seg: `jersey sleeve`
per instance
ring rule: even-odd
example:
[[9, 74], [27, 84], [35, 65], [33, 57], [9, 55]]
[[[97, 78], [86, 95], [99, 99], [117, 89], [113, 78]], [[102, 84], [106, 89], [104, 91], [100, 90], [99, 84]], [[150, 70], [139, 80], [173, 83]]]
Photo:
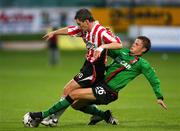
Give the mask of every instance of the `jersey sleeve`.
[[113, 34], [112, 32], [108, 30], [104, 30], [102, 33], [102, 39], [105, 44], [108, 44], [114, 42], [121, 43], [121, 41], [119, 37], [114, 35]]
[[118, 56], [121, 56], [122, 52], [126, 52], [129, 53], [129, 49], [127, 48], [122, 48], [120, 49], [108, 49], [108, 56], [109, 56], [114, 59], [115, 58]]
[[83, 33], [81, 29], [80, 30], [78, 26], [68, 26], [68, 35], [72, 36], [81, 37], [82, 37]]
[[159, 99], [163, 99], [163, 96], [161, 92], [160, 85], [160, 81], [156, 74], [154, 70], [148, 62], [144, 60], [142, 63], [142, 67], [141, 70], [144, 75], [151, 85], [155, 94], [158, 100]]

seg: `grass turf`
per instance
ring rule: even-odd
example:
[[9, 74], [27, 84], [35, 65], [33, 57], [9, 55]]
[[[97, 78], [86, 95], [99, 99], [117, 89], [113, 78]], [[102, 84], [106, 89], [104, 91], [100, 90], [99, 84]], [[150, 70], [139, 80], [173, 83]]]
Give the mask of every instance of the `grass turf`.
[[46, 51], [23, 52], [13, 51], [0, 51], [0, 130], [5, 131], [23, 131], [30, 130], [45, 131], [49, 130], [54, 131], [67, 131], [79, 131], [86, 130], [90, 131], [92, 130], [101, 131], [112, 130], [110, 131], [119, 130], [123, 131], [130, 130], [135, 130], [139, 131], [150, 130], [156, 131], [163, 130], [180, 130], [180, 94], [179, 96], [180, 88], [179, 89], [180, 81], [180, 72], [179, 68], [180, 62], [179, 58], [180, 54], [174, 53], [164, 54], [168, 55], [168, 59], [164, 60], [162, 59], [164, 55], [160, 53], [150, 53], [144, 56], [154, 67], [161, 81], [161, 85], [164, 95], [168, 110], [164, 110], [158, 105], [157, 105], [155, 96], [148, 82], [143, 75], [140, 76], [133, 81], [119, 93], [119, 99], [115, 102], [106, 106], [100, 106], [102, 110], [111, 109], [115, 117], [119, 119], [120, 125], [117, 126], [107, 125], [104, 121], [95, 126], [88, 126], [87, 124], [90, 116], [73, 110], [70, 107], [61, 118], [58, 127], [52, 128], [41, 126], [33, 129], [25, 128], [22, 123], [22, 118], [25, 113], [31, 111], [37, 111], [44, 110], [48, 108], [59, 99], [60, 94], [62, 93], [63, 87], [79, 70], [83, 63], [84, 59], [84, 51], [64, 52], [66, 51], [61, 52], [61, 57], [60, 64], [54, 67], [49, 66], [48, 64]]

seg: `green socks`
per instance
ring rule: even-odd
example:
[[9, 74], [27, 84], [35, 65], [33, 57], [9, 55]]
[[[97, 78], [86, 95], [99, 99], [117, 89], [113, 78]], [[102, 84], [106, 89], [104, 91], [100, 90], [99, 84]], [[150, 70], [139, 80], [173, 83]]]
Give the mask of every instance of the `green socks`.
[[[66, 108], [74, 102], [74, 100], [69, 96], [68, 96], [65, 98], [60, 100], [60, 101], [55, 104], [50, 108], [46, 111], [42, 112], [42, 117], [45, 118], [52, 114], [53, 114], [61, 110], [62, 109]], [[99, 116], [103, 118], [105, 118], [105, 115], [104, 111], [99, 110], [101, 109], [98, 109], [96, 105], [89, 105], [79, 110], [81, 111], [88, 114]]]
[[99, 116], [103, 118], [105, 118], [105, 114], [104, 111], [103, 111], [99, 109], [98, 109], [96, 105], [89, 105], [79, 110], [81, 111], [88, 114]]
[[69, 96], [65, 97], [67, 98], [62, 99], [58, 102], [55, 104], [50, 108], [46, 111], [42, 112], [43, 119], [44, 118], [45, 118], [52, 114], [53, 114], [64, 108], [66, 108], [73, 103], [73, 101], [71, 97]]

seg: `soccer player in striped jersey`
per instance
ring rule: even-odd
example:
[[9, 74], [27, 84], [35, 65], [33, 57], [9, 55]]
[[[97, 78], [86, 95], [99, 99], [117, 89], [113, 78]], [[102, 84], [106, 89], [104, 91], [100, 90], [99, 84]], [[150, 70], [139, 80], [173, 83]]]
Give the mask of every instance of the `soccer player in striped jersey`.
[[71, 105], [75, 108], [85, 113], [91, 114], [94, 116], [91, 120], [89, 124], [94, 126], [98, 121], [104, 120], [108, 123], [113, 124], [117, 124], [117, 122], [112, 116], [109, 110], [104, 112], [98, 109], [90, 104], [108, 104], [118, 99], [118, 92], [128, 84], [128, 83], [141, 74], [143, 74], [152, 86], [155, 95], [157, 99], [157, 103], [161, 105], [164, 109], [168, 109], [167, 108], [163, 100], [164, 99], [160, 87], [160, 81], [155, 73], [154, 69], [151, 66], [148, 61], [140, 57], [149, 50], [151, 46], [151, 42], [147, 37], [143, 36], [139, 36], [132, 45], [130, 49], [110, 50], [109, 49], [108, 54], [114, 59], [112, 63], [109, 67], [106, 73], [104, 81], [98, 83], [89, 88], [84, 88], [76, 89], [72, 91], [62, 100], [57, 103], [47, 110], [43, 112], [38, 112], [30, 113], [31, 119], [32, 117], [34, 124], [35, 122], [37, 127], [40, 122], [37, 120], [41, 120], [58, 111]]
[[[73, 79], [68, 82], [64, 88], [64, 97], [72, 91], [79, 88], [89, 87], [98, 82], [99, 81], [103, 80], [104, 76], [105, 68], [106, 57], [107, 53], [107, 49], [117, 49], [122, 48], [122, 46], [120, 38], [116, 36], [108, 29], [107, 29], [101, 25], [100, 25], [98, 21], [95, 21], [90, 11], [86, 9], [81, 9], [76, 12], [75, 19], [77, 26], [70, 26], [63, 28], [50, 32], [43, 37], [47, 40], [51, 38], [56, 35], [68, 35], [77, 37], [81, 37], [86, 45], [87, 51], [86, 55], [86, 59], [83, 66], [80, 71]], [[60, 113], [56, 113], [57, 118], [62, 112], [63, 114], [63, 109]], [[45, 121], [41, 122], [46, 125], [47, 124], [49, 124]], [[76, 43], [71, 43], [74, 44]]]

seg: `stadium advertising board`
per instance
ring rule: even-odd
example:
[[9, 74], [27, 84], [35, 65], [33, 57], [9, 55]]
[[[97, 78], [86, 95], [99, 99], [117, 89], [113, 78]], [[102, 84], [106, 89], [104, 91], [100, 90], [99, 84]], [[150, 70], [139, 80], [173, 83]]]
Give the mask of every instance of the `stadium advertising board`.
[[46, 30], [48, 26], [54, 26], [58, 27], [75, 24], [73, 20], [74, 18], [74, 14], [78, 8], [70, 8], [72, 9], [66, 8], [49, 8], [31, 9], [27, 9], [11, 8], [8, 8], [4, 9], [0, 9], [0, 33], [38, 33]]
[[17, 33], [32, 32], [36, 32], [40, 30], [40, 20], [41, 22], [39, 15], [40, 15], [40, 11], [39, 10], [19, 9], [3, 9], [5, 10], [0, 10], [0, 32], [3, 33]]
[[180, 12], [180, 8], [173, 7], [165, 7], [161, 8], [157, 7], [137, 7], [133, 8], [92, 8], [92, 12], [96, 19], [98, 19], [102, 25], [108, 26], [111, 25], [114, 29], [115, 32], [126, 31], [127, 31], [129, 26], [132, 25], [137, 25], [141, 26], [150, 25], [158, 25], [160, 26], [165, 25], [169, 26], [171, 25], [176, 26], [180, 26], [180, 18], [179, 16]]
[[129, 29], [129, 37], [133, 39], [134, 39], [139, 35], [143, 35], [148, 36], [151, 40], [152, 44], [152, 48], [153, 50], [157, 50], [176, 51], [180, 51], [180, 27], [175, 27], [161, 26], [131, 26]]

